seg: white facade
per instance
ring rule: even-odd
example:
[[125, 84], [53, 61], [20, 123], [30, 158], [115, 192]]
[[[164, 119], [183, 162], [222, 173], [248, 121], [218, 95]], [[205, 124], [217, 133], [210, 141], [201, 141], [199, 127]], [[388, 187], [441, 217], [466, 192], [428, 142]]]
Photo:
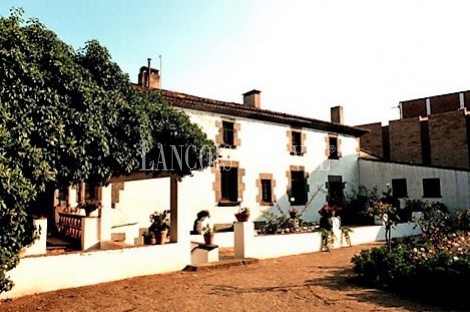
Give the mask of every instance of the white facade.
[[[244, 187], [239, 206], [219, 207], [214, 190], [216, 178], [212, 167], [196, 173], [191, 177], [185, 177], [178, 185], [178, 205], [194, 220], [198, 212], [205, 209], [210, 211], [213, 223], [232, 223], [235, 219], [234, 215], [240, 207], [248, 207], [252, 210], [250, 220], [262, 222], [262, 210], [275, 210], [275, 206], [260, 206], [256, 199], [260, 191], [256, 183], [260, 174], [271, 174], [275, 184], [272, 191], [279, 205], [286, 211], [290, 208], [288, 190], [289, 180], [287, 174], [292, 166], [302, 168], [308, 176], [309, 193], [307, 199], [320, 188], [325, 192], [319, 192], [304, 215], [305, 221], [317, 221], [319, 217], [318, 210], [326, 201], [326, 184], [329, 175], [341, 176], [344, 182], [359, 180], [357, 163], [359, 147], [357, 137], [332, 133], [339, 138], [341, 157], [337, 160], [329, 160], [326, 154], [328, 132], [305, 128], [300, 129], [305, 136], [304, 144], [308, 151], [302, 156], [289, 155], [288, 147], [289, 139], [287, 133], [292, 128], [288, 125], [245, 118], [236, 118], [232, 116], [194, 110], [183, 109], [194, 123], [198, 124], [210, 139], [214, 140], [220, 129], [215, 125], [223, 120], [233, 120], [241, 126], [236, 135], [242, 144], [233, 149], [220, 148], [220, 160], [229, 162], [236, 161], [239, 167], [245, 170], [242, 180]], [[168, 209], [168, 187], [155, 185], [161, 181], [149, 180], [145, 181], [125, 182], [124, 188], [120, 193], [120, 200], [116, 208], [120, 212], [116, 214], [128, 216], [128, 221], [139, 222], [139, 226], [148, 223], [148, 211]], [[114, 223], [124, 223], [123, 219]], [[303, 205], [296, 208], [302, 209]]]
[[[342, 176], [343, 181], [358, 181], [358, 170], [357, 161], [359, 154], [358, 140], [354, 136], [337, 135], [341, 142], [340, 149], [342, 156], [339, 160], [329, 160], [326, 154], [328, 133], [323, 131], [304, 128], [300, 129], [306, 136], [304, 144], [308, 151], [302, 156], [292, 156], [287, 149], [288, 141], [287, 132], [292, 128], [287, 125], [243, 118], [235, 118], [236, 123], [240, 123], [240, 129], [237, 134], [242, 144], [233, 149], [220, 148], [221, 160], [238, 161], [240, 168], [246, 169], [243, 179], [246, 188], [243, 193], [241, 206], [251, 208], [251, 220], [256, 221], [262, 220], [262, 211], [268, 209], [275, 210], [274, 206], [260, 206], [256, 201], [259, 191], [256, 182], [261, 173], [271, 174], [276, 182], [273, 192], [280, 206], [287, 211], [290, 207], [287, 191], [289, 183], [287, 174], [291, 166], [303, 167], [308, 176], [309, 193], [308, 198], [320, 187], [326, 192], [325, 185], [328, 180], [328, 175]], [[191, 177], [185, 177], [180, 185], [179, 199], [181, 205], [186, 205], [193, 216], [202, 209], [208, 209], [215, 223], [230, 223], [235, 221], [234, 214], [240, 207], [219, 207], [214, 194], [213, 187], [215, 177], [210, 168]], [[215, 122], [234, 117], [198, 111], [184, 109], [193, 122], [198, 124], [210, 139], [214, 139], [219, 131]], [[326, 200], [326, 193], [320, 192], [315, 198], [304, 215], [304, 221], [315, 221], [319, 219], [318, 211]], [[298, 206], [299, 210], [304, 206]]]

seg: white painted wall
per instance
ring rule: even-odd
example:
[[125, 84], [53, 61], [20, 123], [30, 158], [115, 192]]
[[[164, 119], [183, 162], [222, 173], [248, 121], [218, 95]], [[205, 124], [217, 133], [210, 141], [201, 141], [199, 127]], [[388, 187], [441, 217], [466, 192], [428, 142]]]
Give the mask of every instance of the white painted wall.
[[26, 248], [25, 253], [21, 255], [23, 257], [35, 255], [41, 255], [46, 254], [47, 250], [46, 251], [47, 239], [47, 219], [43, 218], [45, 219], [36, 219], [33, 221], [36, 228], [40, 231], [38, 240], [35, 240], [31, 246], [27, 247]]
[[121, 228], [116, 228], [112, 229], [113, 234], [122, 232], [126, 233], [126, 243], [133, 244], [135, 238], [139, 236], [139, 228], [148, 228], [150, 225], [149, 215], [155, 211], [160, 211], [170, 209], [170, 178], [159, 178], [155, 179], [150, 179], [134, 181], [126, 181], [124, 184], [124, 189], [119, 192], [119, 201], [114, 209], [111, 209], [112, 217], [112, 226], [117, 226], [132, 223], [138, 223]]
[[[361, 159], [359, 161], [360, 183], [369, 188], [376, 186], [378, 187], [379, 192], [385, 191], [387, 182], [392, 186], [392, 179], [398, 179], [405, 178], [407, 182], [408, 195], [410, 199], [430, 200], [443, 202], [450, 210], [462, 209], [470, 207], [470, 172], [430, 167], [401, 164]], [[422, 178], [440, 178], [441, 186], [441, 198], [423, 198], [423, 185]]]
[[[265, 235], [255, 236], [253, 222], [241, 222], [235, 224], [235, 242], [234, 246], [236, 258], [248, 258], [265, 259], [296, 255], [321, 251], [321, 232], [277, 235]], [[385, 240], [385, 227], [383, 226], [373, 226], [353, 227], [350, 235], [351, 245], [356, 245]], [[392, 230], [392, 237], [400, 237], [420, 234], [419, 228], [414, 228], [414, 224], [410, 223], [397, 224], [397, 228]], [[339, 233], [335, 233], [336, 239], [334, 248], [346, 247], [348, 246]]]
[[190, 251], [190, 245], [188, 241], [181, 243], [137, 247], [121, 249], [66, 254], [51, 256], [28, 257], [21, 260], [17, 267], [8, 273], [10, 277], [16, 284], [10, 292], [0, 294], [0, 299], [14, 298], [22, 296], [68, 288], [72, 288], [100, 283], [120, 280], [133, 277], [179, 271], [191, 262]]
[[[304, 166], [309, 175], [310, 195], [314, 193], [319, 186], [324, 188], [329, 175], [341, 175], [344, 182], [358, 181], [358, 142], [355, 137], [340, 135], [342, 159], [338, 160], [328, 160], [325, 154], [327, 133], [310, 129], [302, 129], [306, 134], [307, 153], [303, 156], [291, 156], [287, 150], [288, 139], [286, 133], [290, 126], [268, 122], [241, 118], [237, 118], [235, 122], [240, 123], [241, 129], [237, 134], [242, 144], [235, 149], [220, 149], [222, 160], [228, 160], [238, 161], [241, 168], [245, 169], [245, 175], [243, 179], [245, 186], [241, 206], [251, 208], [251, 221], [262, 221], [262, 211], [268, 209], [275, 211], [275, 207], [259, 206], [256, 201], [258, 190], [256, 183], [260, 173], [270, 173], [276, 181], [276, 185], [273, 191], [281, 207], [286, 211], [290, 208], [286, 192], [288, 183], [286, 173], [291, 166]], [[194, 221], [198, 211], [205, 209], [209, 210], [214, 223], [232, 223], [235, 219], [234, 215], [239, 207], [218, 207], [213, 189], [215, 177], [209, 168], [201, 172], [195, 173], [194, 177], [185, 177], [180, 184], [179, 201], [190, 213]], [[209, 138], [214, 140], [218, 132], [216, 121], [228, 116], [223, 116], [211, 113], [184, 109], [193, 122], [199, 125]], [[326, 200], [326, 193], [319, 193], [304, 216], [304, 221], [318, 221], [320, 217], [318, 211]]]

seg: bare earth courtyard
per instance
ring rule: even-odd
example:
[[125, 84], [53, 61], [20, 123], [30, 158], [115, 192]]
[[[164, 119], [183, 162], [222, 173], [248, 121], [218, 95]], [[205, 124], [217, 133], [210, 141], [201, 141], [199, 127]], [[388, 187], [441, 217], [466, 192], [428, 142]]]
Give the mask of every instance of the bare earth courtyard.
[[114, 312], [141, 311], [169, 311], [174, 312], [193, 311], [310, 311], [442, 311], [378, 290], [360, 288], [347, 281], [352, 275], [350, 259], [362, 249], [374, 246], [370, 244], [336, 250], [262, 261], [251, 265], [192, 272], [184, 272], [135, 278], [116, 282], [59, 291], [25, 297], [10, 301], [0, 302], [0, 311], [110, 311]]

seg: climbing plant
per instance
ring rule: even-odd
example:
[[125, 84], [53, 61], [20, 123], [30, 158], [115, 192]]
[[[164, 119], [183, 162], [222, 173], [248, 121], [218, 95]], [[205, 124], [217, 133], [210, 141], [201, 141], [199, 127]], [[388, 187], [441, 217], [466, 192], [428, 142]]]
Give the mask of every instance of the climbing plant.
[[[109, 51], [95, 40], [87, 42], [84, 47], [76, 51], [35, 18], [24, 20], [22, 9], [12, 9], [9, 16], [0, 18], [0, 235], [0, 293], [11, 289], [13, 282], [7, 278], [7, 272], [16, 266], [19, 260], [18, 254], [21, 248], [33, 242], [37, 232], [33, 225], [33, 216], [47, 215], [52, 206], [53, 192], [56, 188], [84, 181], [96, 184], [106, 184], [111, 176], [127, 175], [139, 169], [144, 153], [150, 162], [157, 163], [162, 153], [167, 153], [173, 144], [188, 151], [188, 160], [199, 160], [194, 166], [188, 161], [183, 166], [174, 168], [171, 173], [181, 176], [190, 175], [192, 171], [207, 168], [215, 155], [215, 147], [198, 126], [191, 123], [188, 116], [166, 104], [159, 95], [134, 90], [127, 76], [111, 58]], [[164, 170], [155, 170], [152, 174], [159, 175]], [[146, 143], [147, 149], [141, 149], [142, 142]]]

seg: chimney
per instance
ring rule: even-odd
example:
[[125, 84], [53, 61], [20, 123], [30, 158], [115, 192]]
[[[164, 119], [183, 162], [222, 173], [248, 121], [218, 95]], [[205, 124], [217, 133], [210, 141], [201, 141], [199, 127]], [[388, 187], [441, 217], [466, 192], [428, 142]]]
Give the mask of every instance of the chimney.
[[330, 113], [331, 115], [331, 122], [333, 123], [340, 124], [344, 124], [344, 120], [343, 107], [341, 106], [334, 106], [336, 107], [331, 107]]
[[160, 88], [160, 79], [159, 70], [155, 69], [151, 67], [151, 60], [149, 57], [148, 61], [148, 65], [146, 66], [142, 66], [140, 69], [138, 77], [138, 84], [142, 87], [150, 89]]
[[260, 107], [260, 95], [261, 91], [253, 89], [253, 90], [250, 91], [243, 94], [243, 105], [245, 106], [257, 108], [259, 109]]

